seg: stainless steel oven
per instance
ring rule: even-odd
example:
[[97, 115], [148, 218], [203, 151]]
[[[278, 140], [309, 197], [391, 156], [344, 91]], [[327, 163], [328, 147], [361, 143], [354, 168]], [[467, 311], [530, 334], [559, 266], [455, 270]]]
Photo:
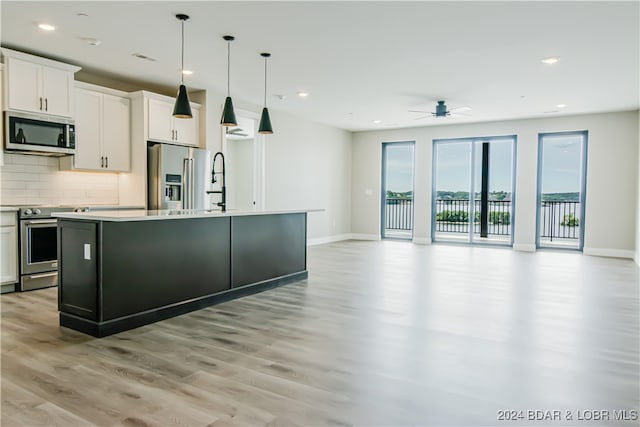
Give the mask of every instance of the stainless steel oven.
[[57, 220], [51, 216], [51, 212], [70, 211], [74, 208], [32, 207], [34, 208], [21, 208], [19, 212], [20, 234], [20, 290], [25, 291], [58, 285], [57, 234]]

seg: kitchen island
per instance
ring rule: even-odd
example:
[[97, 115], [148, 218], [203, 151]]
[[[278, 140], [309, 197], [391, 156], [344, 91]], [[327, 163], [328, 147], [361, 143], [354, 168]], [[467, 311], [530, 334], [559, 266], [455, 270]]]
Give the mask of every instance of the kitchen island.
[[159, 211], [135, 210], [54, 214], [58, 219], [59, 297], [60, 325], [98, 337], [102, 337], [189, 312], [214, 304], [307, 278], [306, 259], [307, 214], [310, 210], [266, 212], [227, 212], [199, 210], [171, 210]]

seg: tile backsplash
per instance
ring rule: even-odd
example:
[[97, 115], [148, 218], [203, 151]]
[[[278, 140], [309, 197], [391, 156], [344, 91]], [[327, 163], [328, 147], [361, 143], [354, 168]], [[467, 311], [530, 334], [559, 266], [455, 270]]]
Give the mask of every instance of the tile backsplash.
[[118, 174], [112, 173], [97, 173], [59, 170], [59, 159], [54, 157], [36, 156], [4, 153], [4, 165], [0, 167], [0, 205], [24, 205], [33, 204], [56, 205], [118, 205]]

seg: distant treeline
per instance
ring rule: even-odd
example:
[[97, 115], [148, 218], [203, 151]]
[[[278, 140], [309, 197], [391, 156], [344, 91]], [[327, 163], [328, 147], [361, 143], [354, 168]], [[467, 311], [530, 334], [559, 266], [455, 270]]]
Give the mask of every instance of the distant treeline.
[[[469, 200], [469, 192], [461, 191], [437, 191], [437, 200]], [[489, 193], [489, 200], [498, 201], [511, 201], [511, 193], [503, 191], [493, 191]], [[475, 192], [475, 199], [479, 200], [481, 196], [481, 192]]]
[[542, 201], [567, 201], [578, 202], [580, 201], [579, 196], [579, 192], [569, 192], [565, 193], [542, 193]]
[[[579, 202], [579, 192], [566, 192], [564, 193], [546, 193], [542, 194], [542, 201], [566, 201]], [[437, 200], [469, 200], [469, 192], [463, 191], [437, 191]], [[496, 201], [511, 201], [511, 193], [503, 191], [493, 191], [489, 193], [489, 200]], [[386, 199], [413, 199], [413, 191], [400, 192], [388, 191], [386, 193]], [[475, 192], [475, 199], [480, 200], [481, 192]]]
[[[566, 201], [579, 202], [579, 192], [565, 192], [563, 193], [546, 193], [542, 194], [542, 201]], [[469, 192], [461, 191], [437, 191], [437, 200], [469, 200]], [[511, 193], [503, 191], [494, 191], [489, 193], [489, 200], [498, 201], [511, 201]], [[481, 195], [480, 192], [475, 192], [475, 199], [479, 200]]]
[[388, 190], [387, 190], [386, 194], [386, 198], [389, 199], [413, 199], [413, 191], [400, 192], [396, 192]]

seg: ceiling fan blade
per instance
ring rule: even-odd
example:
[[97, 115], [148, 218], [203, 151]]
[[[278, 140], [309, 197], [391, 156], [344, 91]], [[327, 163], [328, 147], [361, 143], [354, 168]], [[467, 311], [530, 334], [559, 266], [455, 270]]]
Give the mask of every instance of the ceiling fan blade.
[[461, 106], [459, 107], [453, 108], [449, 110], [452, 113], [456, 113], [467, 112], [472, 110], [472, 108], [468, 106]]
[[427, 111], [417, 110], [408, 110], [408, 112], [418, 113], [429, 114], [431, 113]]
[[415, 118], [413, 119], [415, 120], [419, 120], [431, 117], [431, 115], [425, 115], [427, 116], [423, 116]]

